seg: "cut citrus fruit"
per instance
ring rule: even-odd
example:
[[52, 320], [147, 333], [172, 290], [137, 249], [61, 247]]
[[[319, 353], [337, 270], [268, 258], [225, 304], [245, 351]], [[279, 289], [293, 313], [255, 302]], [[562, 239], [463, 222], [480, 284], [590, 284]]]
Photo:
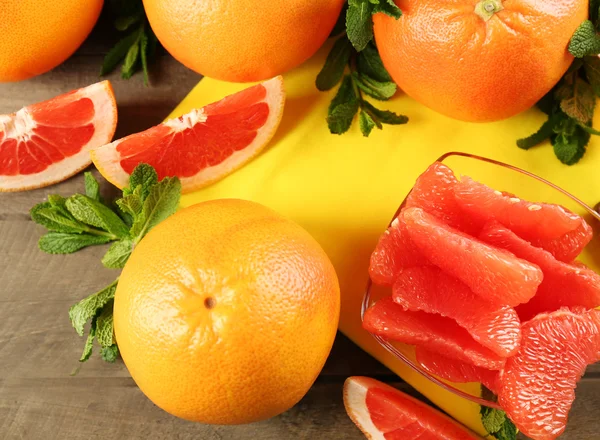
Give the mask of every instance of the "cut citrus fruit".
[[117, 111], [112, 87], [107, 80], [23, 108], [15, 113], [0, 116], [0, 191], [19, 191], [43, 187], [64, 180], [91, 164], [90, 150], [110, 142], [114, 134], [117, 121]]
[[413, 345], [418, 345], [452, 358], [488, 369], [500, 369], [504, 364], [505, 359], [475, 341], [464, 328], [460, 327], [454, 320], [441, 316], [420, 311], [406, 311], [389, 297], [380, 300], [365, 312], [363, 326], [369, 332], [391, 340]]
[[390, 386], [373, 379], [365, 377], [350, 377], [344, 383], [344, 405], [349, 416], [369, 440], [405, 440], [410, 439], [431, 440], [481, 440], [481, 438], [447, 416], [422, 402]]
[[582, 217], [569, 211], [560, 205], [553, 204], [528, 202], [512, 195], [495, 190], [468, 177], [463, 177], [455, 187], [455, 194], [456, 200], [463, 210], [482, 224], [491, 220], [495, 220], [507, 227], [521, 237], [531, 242], [535, 245], [546, 249], [553, 253], [558, 259], [569, 261], [575, 258], [592, 237], [592, 230]]
[[439, 314], [455, 320], [461, 327], [465, 328], [474, 339], [500, 356], [507, 357], [516, 353], [520, 340], [520, 320], [515, 310], [508, 306], [497, 306], [483, 299], [477, 295], [465, 284], [459, 280], [445, 273], [435, 266], [428, 267], [416, 267], [404, 269], [399, 275], [393, 287], [393, 300], [408, 310]]
[[427, 259], [446, 272], [462, 281], [481, 297], [494, 304], [514, 306], [527, 301], [534, 296], [543, 276], [541, 270], [530, 262], [518, 258], [508, 252], [486, 244], [447, 225], [435, 217], [418, 208], [407, 208], [402, 214], [411, 239]]
[[176, 176], [181, 179], [183, 193], [196, 190], [217, 181], [237, 169], [257, 155], [271, 140], [281, 120], [285, 99], [282, 76], [277, 77], [253, 86], [175, 119], [169, 120], [145, 131], [128, 136], [96, 149], [92, 153], [92, 160], [103, 176], [121, 189], [128, 184], [129, 175], [139, 163], [146, 163], [154, 167], [160, 179], [166, 176]]
[[391, 286], [394, 282], [401, 270], [406, 267], [429, 265], [429, 261], [422, 256], [410, 238], [406, 229], [406, 224], [401, 216], [394, 219], [390, 227], [382, 234], [376, 247], [371, 256], [369, 270], [370, 276], [373, 282], [380, 285]]
[[421, 347], [416, 347], [416, 357], [417, 361], [424, 370], [441, 378], [457, 383], [477, 382], [483, 384], [491, 391], [496, 392], [497, 386], [498, 371], [490, 370], [459, 361], [459, 360], [449, 358]]
[[420, 175], [408, 196], [406, 200], [406, 208], [418, 207], [431, 214], [453, 227], [466, 232], [473, 233], [477, 233], [477, 227], [470, 217], [466, 215], [458, 203], [455, 197], [455, 187], [458, 181], [451, 169], [439, 162], [434, 162], [424, 173]]
[[570, 409], [575, 397], [575, 388], [588, 365], [600, 360], [600, 312], [596, 310], [570, 310], [565, 308], [548, 314], [541, 314], [522, 325], [522, 345], [517, 355], [508, 359], [505, 367], [500, 373], [498, 383], [499, 403], [519, 429], [525, 434], [537, 440], [553, 440], [564, 431]]
[[589, 308], [600, 306], [600, 276], [581, 263], [571, 264], [559, 261], [550, 253], [540, 248], [535, 247], [505, 227], [496, 222], [491, 222], [483, 228], [480, 238], [485, 241], [508, 251], [539, 266], [544, 273], [544, 277], [535, 296], [528, 302], [517, 307], [517, 311], [523, 320], [530, 319], [540, 312], [554, 311], [564, 306], [582, 306]]

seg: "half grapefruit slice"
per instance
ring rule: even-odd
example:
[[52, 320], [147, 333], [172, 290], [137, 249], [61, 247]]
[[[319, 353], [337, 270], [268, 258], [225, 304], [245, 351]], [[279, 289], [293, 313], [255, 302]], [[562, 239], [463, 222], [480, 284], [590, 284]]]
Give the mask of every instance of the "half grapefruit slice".
[[482, 438], [435, 409], [392, 387], [373, 379], [365, 377], [350, 377], [345, 381], [343, 393], [345, 408], [350, 418], [365, 435], [370, 440], [406, 440], [411, 439], [434, 440], [438, 439], [451, 440], [482, 440]]
[[117, 120], [117, 110], [112, 87], [107, 80], [23, 108], [15, 113], [0, 116], [0, 191], [19, 191], [43, 187], [64, 180], [91, 164], [90, 150], [111, 141], [115, 131]]
[[248, 88], [202, 108], [196, 109], [178, 118], [169, 120], [145, 131], [128, 136], [94, 150], [92, 154], [92, 160], [102, 175], [109, 181], [120, 188], [127, 186], [129, 177], [135, 167], [142, 162], [154, 167], [160, 179], [167, 176], [178, 176], [182, 184], [182, 192], [187, 193], [211, 184], [237, 169], [257, 155], [271, 140], [281, 120], [285, 99], [282, 76], [272, 79]]

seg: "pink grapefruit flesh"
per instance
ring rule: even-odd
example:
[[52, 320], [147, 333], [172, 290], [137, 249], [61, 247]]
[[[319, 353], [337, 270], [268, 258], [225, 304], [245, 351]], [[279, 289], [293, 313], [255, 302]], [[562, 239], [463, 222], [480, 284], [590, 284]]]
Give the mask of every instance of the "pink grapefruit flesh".
[[584, 221], [578, 228], [563, 235], [557, 238], [551, 239], [537, 238], [535, 237], [531, 238], [531, 242], [534, 246], [542, 248], [548, 251], [557, 259], [564, 262], [572, 262], [583, 250], [593, 237], [593, 230], [587, 222]]

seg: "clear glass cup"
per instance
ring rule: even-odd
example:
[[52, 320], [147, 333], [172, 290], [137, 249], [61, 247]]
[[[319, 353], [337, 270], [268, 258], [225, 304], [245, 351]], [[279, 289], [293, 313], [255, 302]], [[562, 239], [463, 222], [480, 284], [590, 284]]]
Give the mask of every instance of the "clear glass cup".
[[[600, 214], [576, 197], [554, 184], [534, 174], [511, 165], [487, 158], [466, 153], [458, 152], [449, 152], [440, 157], [436, 162], [442, 162], [453, 170], [457, 176], [466, 175], [491, 187], [498, 190], [513, 193], [527, 200], [541, 202], [557, 203], [584, 217], [592, 227], [597, 226], [595, 220], [600, 221]], [[491, 400], [470, 394], [458, 388], [453, 384], [437, 377], [420, 367], [411, 354], [410, 346], [400, 343], [394, 342], [373, 334], [374, 339], [394, 356], [401, 360], [411, 368], [439, 386], [455, 394], [478, 404], [494, 408], [500, 408], [497, 403]], [[373, 284], [369, 278], [363, 300], [361, 310], [361, 319], [364, 319], [364, 312], [380, 298], [391, 294], [390, 289]], [[600, 245], [593, 239], [584, 250], [578, 259], [584, 262], [600, 264]], [[390, 221], [388, 227], [401, 211], [406, 202], [405, 198]]]

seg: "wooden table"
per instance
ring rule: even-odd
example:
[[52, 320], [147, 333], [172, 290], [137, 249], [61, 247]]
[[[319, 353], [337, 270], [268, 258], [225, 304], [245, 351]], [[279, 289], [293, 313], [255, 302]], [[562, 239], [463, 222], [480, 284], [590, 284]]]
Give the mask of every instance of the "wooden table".
[[[335, 440], [364, 438], [345, 414], [341, 394], [343, 381], [350, 375], [368, 375], [390, 383], [412, 394], [417, 395], [408, 385], [341, 335], [337, 339], [328, 362], [314, 386], [298, 405], [278, 417], [257, 424], [230, 427], [201, 425], [177, 419], [157, 408], [139, 391], [122, 362], [107, 364], [94, 355], [85, 365], [77, 363], [83, 344], [70, 325], [67, 313], [69, 306], [112, 281], [116, 274], [100, 265], [104, 247], [88, 248], [74, 255], [52, 256], [42, 253], [36, 246], [43, 229], [29, 219], [28, 210], [54, 192], [66, 196], [83, 190], [82, 174], [57, 185], [33, 191], [0, 195], [0, 439], [59, 439], [63, 440], [122, 439], [131, 440], [180, 439], [284, 440], [288, 439]], [[130, 81], [121, 80], [118, 73], [110, 74], [119, 106], [119, 122], [116, 137], [145, 129], [161, 121], [201, 78], [164, 53], [152, 67], [151, 88], [145, 88], [138, 74]], [[105, 26], [100, 25], [80, 50], [65, 63], [50, 73], [24, 82], [0, 85], [0, 114], [12, 112], [21, 107], [97, 81], [102, 56], [113, 42], [104, 37]], [[562, 438], [566, 440], [592, 440], [600, 437], [600, 367], [591, 367], [579, 387], [568, 430]], [[104, 195], [117, 194], [109, 184], [102, 183]]]

